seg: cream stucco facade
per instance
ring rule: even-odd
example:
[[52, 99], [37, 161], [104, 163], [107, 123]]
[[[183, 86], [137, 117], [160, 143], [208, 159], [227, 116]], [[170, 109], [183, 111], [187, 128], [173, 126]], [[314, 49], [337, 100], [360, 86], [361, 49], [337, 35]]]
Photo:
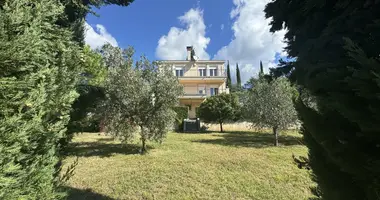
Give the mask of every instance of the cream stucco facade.
[[221, 60], [196, 60], [190, 59], [189, 50], [188, 48], [188, 60], [169, 60], [161, 61], [163, 66], [172, 68], [174, 75], [178, 77], [178, 80], [181, 85], [183, 85], [184, 91], [184, 95], [179, 97], [179, 102], [181, 106], [189, 106], [189, 118], [196, 118], [196, 110], [199, 106], [207, 97], [220, 94], [221, 93], [229, 93], [229, 90], [226, 86], [226, 80], [227, 78], [225, 70], [225, 61]]

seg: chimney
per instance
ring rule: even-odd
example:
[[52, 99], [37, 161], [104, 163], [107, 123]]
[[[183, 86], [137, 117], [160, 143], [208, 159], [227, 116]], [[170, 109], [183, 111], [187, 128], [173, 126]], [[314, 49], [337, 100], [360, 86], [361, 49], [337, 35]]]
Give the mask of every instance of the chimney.
[[191, 58], [192, 54], [191, 56], [193, 48], [192, 46], [188, 46], [186, 47], [187, 51], [187, 55], [186, 60], [192, 60], [192, 56]]

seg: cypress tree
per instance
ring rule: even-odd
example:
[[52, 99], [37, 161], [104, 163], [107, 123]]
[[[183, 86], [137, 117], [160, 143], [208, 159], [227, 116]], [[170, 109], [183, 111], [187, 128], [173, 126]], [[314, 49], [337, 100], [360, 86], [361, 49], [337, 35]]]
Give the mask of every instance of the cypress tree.
[[241, 87], [241, 80], [240, 71], [237, 63], [236, 65], [236, 70], [237, 84], [237, 88], [238, 90], [241, 89], [242, 85]]
[[58, 176], [57, 165], [60, 159], [57, 143], [59, 139], [63, 137], [68, 122], [71, 105], [78, 95], [75, 90], [75, 86], [80, 68], [82, 64], [80, 59], [81, 51], [77, 43], [72, 42], [73, 33], [68, 29], [56, 25], [57, 21], [64, 16], [64, 6], [56, 1], [48, 0], [31, 1], [27, 0], [2, 0], [0, 10], [0, 136], [0, 199], [59, 199], [63, 196], [58, 190], [61, 180]]
[[335, 1], [306, 1], [299, 0], [291, 1], [275, 0], [267, 5], [265, 11], [268, 18], [272, 18], [271, 31], [277, 31], [282, 29], [284, 24], [288, 32], [285, 37], [288, 45], [285, 49], [290, 57], [295, 58], [293, 62], [281, 63], [282, 68], [278, 74], [288, 75], [299, 86], [301, 93], [296, 105], [302, 125], [302, 132], [305, 143], [309, 150], [307, 165], [313, 170], [313, 177], [319, 186], [314, 191], [318, 197], [328, 200], [378, 200], [380, 195], [380, 111], [380, 56], [379, 41], [380, 29], [380, 1], [351, 1], [347, 0]]
[[260, 61], [260, 69], [259, 76], [263, 76], [264, 75], [263, 64], [262, 66], [262, 61]]
[[229, 62], [228, 60], [227, 67], [227, 87], [230, 88], [231, 88], [232, 84], [231, 80], [230, 67]]

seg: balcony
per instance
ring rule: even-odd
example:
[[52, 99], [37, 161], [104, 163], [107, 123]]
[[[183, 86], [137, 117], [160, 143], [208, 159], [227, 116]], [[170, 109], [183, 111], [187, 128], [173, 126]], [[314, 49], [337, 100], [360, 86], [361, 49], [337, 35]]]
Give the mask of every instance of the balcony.
[[206, 82], [223, 83], [226, 79], [226, 74], [224, 70], [216, 69], [187, 69], [182, 70], [175, 70], [174, 72], [180, 82], [200, 82], [198, 81]]
[[217, 89], [217, 90], [209, 88], [204, 90], [196, 91], [194, 91], [194, 88], [192, 88], [184, 87], [184, 95], [179, 97], [181, 99], [203, 99], [210, 96], [214, 96], [223, 93], [229, 93], [229, 89], [228, 88], [224, 89]]

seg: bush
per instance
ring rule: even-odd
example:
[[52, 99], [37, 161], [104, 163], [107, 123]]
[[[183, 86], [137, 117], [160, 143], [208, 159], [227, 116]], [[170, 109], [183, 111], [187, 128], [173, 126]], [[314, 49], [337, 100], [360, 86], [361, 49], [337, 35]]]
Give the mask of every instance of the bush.
[[175, 130], [178, 131], [183, 131], [183, 120], [187, 118], [188, 118], [188, 107], [180, 106], [176, 106], [178, 107], [173, 107], [173, 109], [176, 113], [175, 124]]

